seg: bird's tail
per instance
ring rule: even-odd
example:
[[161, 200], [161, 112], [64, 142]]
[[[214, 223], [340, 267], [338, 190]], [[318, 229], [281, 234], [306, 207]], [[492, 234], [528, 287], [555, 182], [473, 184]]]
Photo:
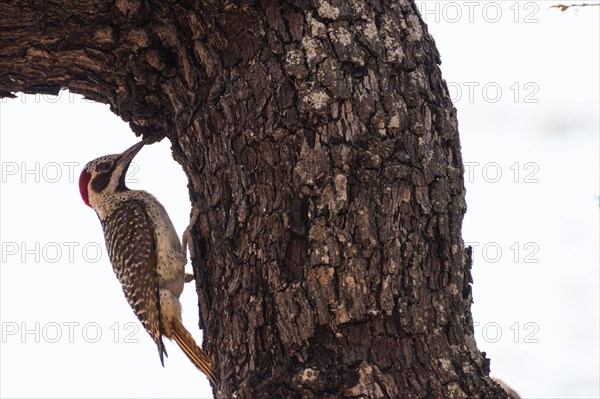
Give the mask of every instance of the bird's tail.
[[178, 345], [195, 366], [208, 377], [215, 387], [217, 384], [214, 367], [210, 358], [196, 343], [193, 337], [182, 324], [179, 320], [172, 320], [172, 337]]

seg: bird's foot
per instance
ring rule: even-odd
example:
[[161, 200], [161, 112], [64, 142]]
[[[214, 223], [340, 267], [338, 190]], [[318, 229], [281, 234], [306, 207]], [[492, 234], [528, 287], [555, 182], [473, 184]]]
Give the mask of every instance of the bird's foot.
[[190, 222], [184, 233], [182, 237], [182, 245], [183, 253], [187, 261], [187, 249], [189, 245], [191, 259], [192, 258], [195, 257], [194, 248], [191, 244], [192, 240], [192, 230], [196, 222], [200, 212], [198, 208], [194, 206], [192, 215], [190, 219]]

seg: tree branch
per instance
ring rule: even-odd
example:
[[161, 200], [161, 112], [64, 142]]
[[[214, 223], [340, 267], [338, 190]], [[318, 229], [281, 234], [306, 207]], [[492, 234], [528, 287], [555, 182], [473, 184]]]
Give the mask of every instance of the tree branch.
[[38, 7], [28, 2], [16, 1], [0, 3], [0, 31], [2, 35], [0, 39], [1, 54], [0, 61], [0, 90], [3, 94], [14, 92], [57, 94], [62, 88], [69, 88], [94, 100], [106, 103], [110, 100], [91, 88], [102, 83], [101, 71], [109, 71], [113, 63], [109, 52], [110, 44], [114, 42], [110, 24], [100, 22], [110, 20], [110, 5], [104, 1], [88, 2], [73, 2], [67, 9], [59, 5], [49, 6], [49, 13], [40, 13]]
[[560, 4], [551, 6], [548, 8], [555, 8], [560, 9], [561, 12], [566, 12], [569, 8], [582, 7], [596, 6], [600, 6], [600, 3], [596, 4], [584, 3], [580, 3], [582, 4], [576, 4], [566, 5]]
[[[161, 51], [161, 40], [142, 21], [151, 13], [162, 14], [161, 6], [146, 9], [139, 3], [113, 2], [105, 0], [85, 1], [73, 1], [64, 0], [54, 2], [50, 5], [28, 1], [0, 2], [0, 97], [12, 97], [15, 92], [51, 94], [55, 95], [64, 88], [94, 101], [109, 104], [112, 110], [128, 123], [134, 132], [156, 139], [163, 137], [175, 129], [172, 123], [173, 105], [148, 93], [161, 87], [167, 76], [172, 75], [169, 66], [159, 61], [165, 58]], [[146, 50], [153, 45], [154, 50]]]

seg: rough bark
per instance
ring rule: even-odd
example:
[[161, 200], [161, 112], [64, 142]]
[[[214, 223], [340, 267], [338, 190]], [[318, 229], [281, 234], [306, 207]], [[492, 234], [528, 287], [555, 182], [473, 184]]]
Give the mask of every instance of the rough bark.
[[466, 206], [456, 114], [441, 76], [437, 50], [412, 1], [351, 0], [177, 1], [59, 1], [49, 2], [10, 1], [0, 3], [0, 96], [13, 92], [56, 93], [63, 87], [109, 106], [139, 134], [154, 140], [169, 137], [175, 158], [187, 173], [191, 199], [201, 213], [193, 232], [193, 262], [207, 350], [216, 364], [221, 382], [214, 395], [221, 398], [502, 398], [507, 394], [488, 377], [490, 363], [476, 347], [471, 316], [470, 257], [461, 240], [461, 225]]

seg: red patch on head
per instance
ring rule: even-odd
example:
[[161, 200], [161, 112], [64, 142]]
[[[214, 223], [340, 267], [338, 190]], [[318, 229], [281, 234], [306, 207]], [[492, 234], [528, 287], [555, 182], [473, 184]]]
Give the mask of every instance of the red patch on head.
[[86, 205], [91, 206], [89, 202], [88, 189], [88, 184], [91, 178], [91, 174], [84, 169], [81, 173], [80, 175], [79, 182], [79, 188], [81, 196]]

